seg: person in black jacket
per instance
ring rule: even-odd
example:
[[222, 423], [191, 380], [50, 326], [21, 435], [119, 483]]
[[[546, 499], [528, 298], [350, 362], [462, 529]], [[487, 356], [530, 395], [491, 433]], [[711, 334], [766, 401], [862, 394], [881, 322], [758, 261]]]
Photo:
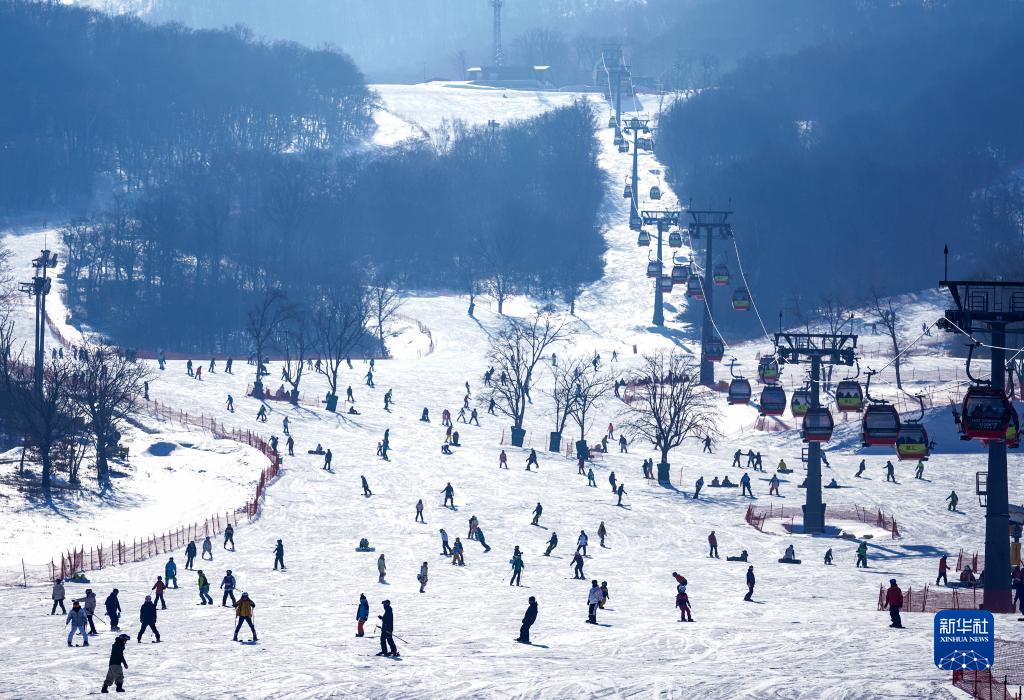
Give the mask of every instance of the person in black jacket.
[[121, 610], [118, 598], [119, 591], [115, 587], [105, 600], [105, 605], [106, 613], [110, 620], [110, 627], [111, 631], [119, 631], [118, 623]]
[[538, 613], [538, 608], [536, 600], [534, 596], [529, 596], [529, 604], [523, 618], [520, 634], [516, 641], [522, 643], [531, 644], [529, 633], [531, 626], [535, 623]]
[[746, 582], [748, 587], [748, 591], [743, 600], [750, 602], [752, 598], [756, 581], [752, 565], [748, 567], [746, 575]]
[[152, 600], [151, 596], [147, 595], [143, 604], [140, 610], [140, 618], [141, 626], [137, 638], [137, 642], [141, 643], [143, 634], [147, 627], [152, 630], [157, 642], [160, 642], [160, 635], [155, 625], [157, 618], [157, 609], [156, 605]]
[[194, 559], [197, 553], [197, 547], [194, 541], [190, 541], [185, 550], [186, 558], [185, 569], [192, 570]]
[[115, 640], [112, 645], [107, 674], [101, 688], [101, 693], [108, 693], [108, 689], [111, 684], [116, 685], [116, 692], [124, 692], [123, 684], [124, 678], [122, 667], [127, 669], [128, 665], [124, 657], [125, 644], [131, 638], [126, 634], [121, 634]]
[[274, 563], [274, 570], [277, 570], [279, 565], [280, 565], [282, 571], [286, 569], [284, 562], [284, 548], [282, 540], [278, 539], [275, 547], [273, 551], [275, 556]]
[[[376, 656], [399, 656], [396, 646], [393, 639], [393, 612], [391, 606], [390, 600], [383, 600], [382, 604], [384, 608], [384, 614], [377, 617], [381, 620], [381, 631], [380, 640], [381, 650]], [[387, 650], [390, 646], [390, 652]]]

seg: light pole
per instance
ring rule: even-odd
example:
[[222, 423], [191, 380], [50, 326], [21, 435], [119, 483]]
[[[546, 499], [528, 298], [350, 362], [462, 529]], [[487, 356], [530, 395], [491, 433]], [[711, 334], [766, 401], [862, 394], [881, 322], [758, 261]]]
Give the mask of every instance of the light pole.
[[43, 373], [45, 358], [45, 300], [51, 288], [51, 280], [47, 275], [48, 270], [57, 267], [57, 255], [44, 248], [39, 257], [33, 260], [33, 265], [36, 273], [31, 282], [20, 283], [19, 290], [35, 298], [34, 353], [34, 391], [37, 397], [41, 399], [43, 392]]

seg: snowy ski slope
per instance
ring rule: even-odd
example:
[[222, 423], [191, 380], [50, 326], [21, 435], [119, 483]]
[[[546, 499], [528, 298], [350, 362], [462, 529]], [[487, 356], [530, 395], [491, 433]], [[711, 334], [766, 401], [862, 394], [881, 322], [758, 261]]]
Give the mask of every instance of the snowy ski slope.
[[[674, 491], [641, 479], [640, 461], [654, 454], [643, 444], [594, 462], [598, 488], [588, 488], [570, 460], [542, 451], [552, 422], [548, 403], [538, 392], [527, 416], [528, 442], [540, 451], [540, 471], [524, 471], [527, 451], [505, 447], [511, 469], [499, 471], [496, 463], [508, 422], [482, 413], [482, 427], [459, 427], [464, 446], [443, 457], [441, 409], [459, 410], [466, 380], [479, 393], [487, 339], [503, 322], [484, 302], [470, 320], [464, 298], [422, 294], [406, 299], [401, 315], [430, 329], [435, 349], [426, 353], [414, 322], [397, 341], [412, 350], [377, 365], [376, 390], [363, 385], [364, 364], [347, 373], [361, 415], [348, 416], [273, 404], [267, 425], [256, 424], [257, 401], [243, 397], [251, 375], [240, 361], [232, 378], [218, 371], [198, 382], [187, 377], [183, 362], [171, 362], [151, 387], [153, 398], [233, 425], [280, 435], [281, 420], [288, 415], [298, 451], [269, 490], [260, 521], [238, 529], [236, 553], [214, 548], [214, 562], [201, 563], [215, 586], [228, 567], [255, 600], [259, 645], [232, 644], [232, 613], [220, 607], [199, 607], [194, 575], [179, 569], [179, 590], [167, 593], [170, 608], [159, 616], [163, 644], [129, 644], [127, 687], [148, 697], [555, 697], [804, 698], [955, 697], [947, 674], [931, 668], [931, 615], [905, 615], [906, 630], [895, 632], [875, 606], [879, 585], [892, 577], [915, 588], [933, 580], [939, 553], [981, 548], [984, 516], [973, 495], [974, 472], [985, 467], [980, 446], [956, 441], [944, 401], [956, 394], [957, 360], [946, 357], [938, 332], [922, 339], [908, 358], [912, 387], [940, 387], [926, 422], [940, 445], [921, 482], [912, 478], [912, 465], [897, 464], [898, 485], [884, 483], [885, 450], [859, 450], [852, 423], [837, 430], [825, 475], [845, 486], [826, 495], [829, 505], [858, 504], [895, 514], [904, 539], [869, 539], [870, 569], [853, 569], [855, 541], [759, 533], [743, 521], [747, 500], [733, 490], [705, 489], [698, 501], [685, 497], [698, 475], [741, 477], [729, 464], [734, 448], [760, 449], [769, 470], [782, 457], [797, 471], [783, 482], [781, 499], [767, 497], [767, 475], [754, 475], [755, 504], [800, 505], [800, 441], [795, 432], [753, 432], [754, 408], [722, 406], [724, 438], [713, 455], [702, 455], [696, 442], [672, 453]], [[620, 190], [631, 163], [611, 146], [610, 130], [601, 128], [602, 166], [609, 171], [607, 274], [580, 299], [573, 340], [557, 349], [559, 356], [619, 353], [619, 373], [633, 365], [632, 344], [644, 350], [678, 345], [695, 352], [692, 330], [672, 322], [664, 333], [650, 333], [651, 293]], [[104, 629], [88, 649], [67, 649], [59, 619], [49, 617], [48, 586], [0, 590], [5, 660], [0, 696], [65, 697], [99, 689], [113, 635]], [[482, 121], [528, 115], [572, 96], [431, 86], [376, 86], [393, 121], [383, 145], [435, 127], [446, 117]], [[92, 505], [86, 514], [97, 522], [117, 515], [125, 537], [175, 524], [162, 506], [195, 497], [203, 488], [223, 506], [236, 505], [236, 493], [198, 470], [236, 466], [236, 487], [246, 490], [260, 465], [250, 451], [196, 457], [187, 480], [175, 473], [173, 487], [133, 477], [131, 488], [145, 492], [145, 507], [122, 510], [112, 503]], [[72, 543], [91, 544], [92, 531], [61, 512], [29, 509], [12, 495], [0, 502], [9, 539], [9, 515], [37, 521], [36, 564]], [[138, 606], [164, 565], [159, 559], [89, 574], [100, 599], [117, 586], [125, 612], [123, 627], [135, 637]], [[376, 640], [354, 638], [356, 604], [361, 591], [371, 600], [371, 630], [385, 598], [393, 601], [401, 662], [375, 658]], [[608, 582], [612, 597], [597, 626], [585, 625], [587, 583], [573, 580], [569, 564], [579, 530], [591, 536], [586, 576]], [[440, 556], [439, 527], [460, 538], [475, 513], [493, 551], [465, 539], [467, 566], [459, 569]], [[908, 338], [938, 316], [943, 297], [927, 291], [906, 300]], [[673, 570], [689, 578], [695, 624], [680, 624], [674, 605]], [[529, 594], [538, 597], [540, 612], [531, 648], [513, 643]], [[38, 230], [7, 238], [23, 271], [47, 234]], [[746, 548], [759, 579], [753, 603], [743, 603], [745, 565], [724, 559]], [[166, 433], [157, 420], [148, 420], [149, 440], [202, 445], [203, 436]], [[730, 346], [750, 377], [765, 340]], [[523, 589], [508, 587], [509, 559], [516, 544], [524, 551]], [[620, 408], [609, 401], [594, 421], [588, 437], [596, 441]], [[319, 458], [304, 453], [318, 442], [333, 449], [335, 472], [324, 472]], [[628, 508], [617, 508], [607, 480], [611, 470], [626, 484]], [[1010, 455], [1011, 501], [1021, 501], [1021, 457]], [[272, 572], [272, 545], [284, 539], [288, 571]], [[376, 443], [389, 427], [393, 452], [387, 464], [375, 457]], [[775, 563], [790, 542], [805, 564], [787, 567]], [[1022, 639], [1011, 616], [997, 622], [998, 637]], [[867, 364], [880, 369], [889, 360], [870, 355], [883, 339], [866, 337]], [[455, 488], [456, 510], [442, 509], [440, 491], [449, 480]], [[942, 500], [953, 487], [961, 496], [961, 513], [947, 513]], [[431, 566], [427, 592], [419, 594], [416, 573], [424, 560]], [[722, 560], [707, 559], [706, 536], [715, 529]], [[534, 302], [519, 297], [507, 306], [511, 315], [527, 315]], [[377, 584], [377, 553], [387, 555], [388, 584]], [[323, 378], [313, 376], [303, 390], [312, 397], [325, 393]], [[28, 340], [31, 307], [19, 311], [19, 332]], [[602, 520], [608, 528], [608, 549], [597, 547], [596, 529]], [[550, 559], [541, 555], [552, 531], [561, 541]], [[415, 502], [424, 499], [427, 524], [413, 522]], [[545, 506], [540, 528], [529, 525], [535, 503]], [[0, 566], [12, 565], [18, 552], [0, 548]], [[368, 537], [376, 553], [355, 552], [360, 537]], [[868, 461], [867, 479], [852, 478], [860, 459]], [[385, 413], [382, 396], [392, 387], [396, 404]], [[837, 566], [821, 565], [826, 548], [833, 547]], [[228, 392], [236, 398], [236, 414], [222, 410]], [[361, 495], [360, 474], [368, 478], [373, 497]], [[641, 172], [658, 167], [652, 156], [642, 156]], [[784, 376], [786, 387], [801, 381], [791, 367]], [[418, 422], [425, 405], [435, 422]], [[280, 370], [272, 363], [270, 388]]]

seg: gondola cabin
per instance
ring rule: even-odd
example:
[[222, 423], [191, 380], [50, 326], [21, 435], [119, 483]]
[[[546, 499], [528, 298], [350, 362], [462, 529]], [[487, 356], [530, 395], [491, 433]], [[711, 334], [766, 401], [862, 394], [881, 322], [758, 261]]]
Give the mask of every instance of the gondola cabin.
[[911, 423], [901, 423], [896, 442], [896, 452], [899, 460], [927, 460], [929, 455], [929, 439], [927, 431], [924, 426], [917, 422]]
[[649, 195], [651, 200], [660, 200], [662, 195], [661, 191], [659, 186], [655, 185], [650, 188]]
[[713, 273], [713, 280], [715, 285], [722, 286], [729, 284], [730, 278], [728, 267], [722, 263], [715, 266]]
[[691, 298], [697, 300], [704, 300], [704, 293], [700, 278], [695, 274], [691, 274], [687, 280], [687, 288], [686, 295]]
[[858, 381], [850, 379], [844, 379], [839, 382], [836, 389], [835, 396], [837, 407], [840, 412], [859, 412], [863, 410], [864, 398], [862, 388]]
[[642, 220], [638, 214], [631, 214], [630, 216], [629, 225], [630, 229], [636, 231], [641, 231], [642, 227]]
[[682, 237], [679, 231], [674, 231], [669, 234], [668, 242], [670, 247], [675, 248], [680, 248], [682, 245]]
[[628, 142], [623, 141], [618, 144], [618, 152], [623, 153], [628, 153], [629, 149]]
[[654, 260], [649, 262], [647, 268], [647, 274], [646, 272], [648, 278], [659, 278], [662, 274], [662, 262]]
[[831, 439], [834, 426], [834, 422], [830, 411], [824, 407], [811, 408], [804, 414], [802, 422], [802, 429], [803, 439], [808, 442], [826, 442]]
[[610, 116], [608, 122], [608, 128], [615, 128], [617, 123], [615, 118], [614, 116]]
[[986, 386], [971, 386], [963, 399], [961, 410], [961, 425], [963, 436], [969, 439], [987, 439], [1000, 440], [1005, 439], [1006, 432], [1010, 424], [1013, 410], [1008, 399], [1003, 391]]
[[790, 402], [790, 409], [794, 417], [801, 417], [807, 414], [811, 405], [811, 398], [810, 391], [806, 389], [798, 389], [793, 392]]
[[760, 400], [760, 415], [765, 416], [778, 416], [784, 414], [787, 403], [785, 391], [779, 385], [767, 385], [762, 390]]
[[758, 369], [758, 377], [762, 383], [772, 384], [778, 381], [780, 376], [780, 368], [777, 360], [773, 357], [762, 357], [759, 362]]
[[[1019, 420], [1018, 412], [1011, 402], [1011, 419], [1006, 432], [1004, 440], [1007, 448], [1014, 449], [1019, 447], [1020, 443]], [[987, 446], [989, 440], [982, 440], [983, 444]]]
[[627, 199], [631, 199], [633, 194], [631, 185], [632, 184], [628, 183], [624, 185], [623, 194], [623, 198]]
[[866, 407], [862, 420], [862, 442], [865, 446], [888, 445], [894, 445], [898, 438], [900, 427], [900, 419], [897, 410], [890, 404], [872, 404]]
[[676, 263], [672, 266], [671, 275], [674, 284], [685, 284], [690, 274], [690, 266], [685, 264]]
[[637, 243], [638, 247], [650, 247], [650, 235], [645, 231], [641, 230], [638, 235], [637, 239]]
[[751, 301], [749, 293], [746, 289], [737, 289], [733, 291], [732, 300], [732, 308], [736, 311], [748, 311], [751, 307]]
[[662, 293], [671, 293], [673, 288], [673, 281], [671, 275], [661, 275], [659, 278], [659, 288]]
[[728, 393], [728, 403], [731, 405], [743, 404], [744, 405], [749, 403], [752, 392], [749, 380], [742, 378], [733, 378], [730, 383]]
[[712, 337], [704, 344], [704, 358], [711, 362], [719, 362], [723, 358], [724, 352], [724, 343], [720, 338]]

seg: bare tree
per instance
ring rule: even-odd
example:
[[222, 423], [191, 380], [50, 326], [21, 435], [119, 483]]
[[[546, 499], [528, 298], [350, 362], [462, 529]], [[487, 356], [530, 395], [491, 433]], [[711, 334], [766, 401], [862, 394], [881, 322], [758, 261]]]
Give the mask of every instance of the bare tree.
[[604, 372], [592, 368], [588, 371], [590, 364], [586, 361], [580, 361], [578, 369], [574, 370], [573, 400], [570, 409], [571, 417], [580, 429], [580, 440], [584, 440], [589, 426], [591, 413], [597, 403], [613, 390], [613, 381], [611, 376]]
[[18, 388], [15, 397], [18, 404], [15, 409], [21, 423], [20, 427], [28, 442], [38, 454], [42, 467], [40, 484], [44, 498], [49, 502], [51, 498], [51, 485], [54, 468], [54, 461], [59, 445], [78, 429], [81, 423], [76, 415], [74, 396], [75, 370], [70, 359], [51, 360], [44, 373], [42, 396], [37, 395], [28, 380]]
[[[835, 335], [843, 332], [844, 328], [849, 324], [848, 332], [852, 332], [854, 315], [852, 308], [838, 294], [827, 293], [822, 296], [818, 306], [818, 315], [823, 323], [825, 332]], [[823, 367], [826, 391], [830, 389], [835, 366], [831, 364]]]
[[254, 382], [252, 395], [256, 398], [263, 398], [263, 388], [262, 377], [265, 355], [276, 337], [281, 326], [288, 317], [291, 310], [287, 302], [286, 295], [281, 290], [274, 288], [268, 288], [264, 292], [260, 300], [254, 308], [248, 312], [246, 328], [246, 332], [251, 339], [256, 358], [256, 378]]
[[114, 348], [99, 347], [76, 365], [73, 398], [91, 436], [95, 451], [97, 479], [101, 490], [110, 486], [108, 461], [119, 440], [124, 425], [137, 411], [136, 401], [143, 393], [144, 383], [148, 381], [151, 375], [146, 365], [118, 354]]
[[899, 317], [893, 304], [892, 297], [883, 297], [878, 290], [872, 290], [872, 312], [883, 327], [891, 342], [893, 351], [893, 365], [896, 377], [896, 384], [898, 389], [902, 389], [901, 366], [901, 352], [898, 328], [899, 322]]
[[15, 302], [18, 292], [17, 284], [15, 282], [11, 261], [12, 254], [9, 248], [0, 243], [0, 312], [10, 312]]
[[298, 405], [300, 384], [304, 372], [306, 361], [309, 357], [315, 341], [314, 332], [314, 325], [308, 317], [306, 310], [297, 306], [293, 306], [287, 318], [282, 325], [280, 343], [285, 356], [285, 381], [291, 386], [290, 397], [291, 403]]
[[491, 384], [490, 395], [499, 411], [513, 420], [513, 444], [521, 445], [523, 432], [522, 427], [528, 403], [531, 402], [529, 394], [537, 364], [552, 345], [566, 337], [567, 332], [563, 321], [555, 320], [548, 314], [539, 314], [528, 320], [509, 319], [505, 327], [491, 339], [488, 357], [499, 378]]
[[644, 355], [642, 365], [626, 380], [636, 386], [633, 400], [624, 411], [620, 421], [626, 433], [650, 442], [660, 452], [659, 479], [667, 479], [669, 452], [687, 439], [719, 435], [718, 422], [720, 415], [716, 394], [700, 384], [699, 369], [693, 359], [675, 352]]
[[368, 323], [370, 316], [370, 303], [366, 292], [360, 285], [353, 284], [346, 287], [334, 288], [325, 293], [318, 307], [315, 318], [315, 345], [324, 362], [323, 372], [329, 384], [329, 392], [327, 398], [328, 409], [333, 411], [337, 404], [338, 384], [338, 374], [343, 363], [347, 362], [352, 352], [366, 336]]
[[379, 272], [372, 275], [369, 287], [370, 297], [370, 308], [375, 332], [379, 345], [379, 352], [381, 357], [387, 357], [387, 350], [385, 338], [389, 326], [400, 308], [402, 303], [398, 280], [394, 278], [389, 278]]
[[572, 406], [575, 399], [575, 379], [577, 367], [582, 369], [583, 361], [579, 359], [575, 359], [564, 362], [560, 365], [552, 363], [549, 368], [552, 376], [552, 386], [550, 390], [544, 393], [552, 399], [554, 407], [553, 415], [555, 428], [554, 432], [558, 434], [560, 438], [571, 415]]

